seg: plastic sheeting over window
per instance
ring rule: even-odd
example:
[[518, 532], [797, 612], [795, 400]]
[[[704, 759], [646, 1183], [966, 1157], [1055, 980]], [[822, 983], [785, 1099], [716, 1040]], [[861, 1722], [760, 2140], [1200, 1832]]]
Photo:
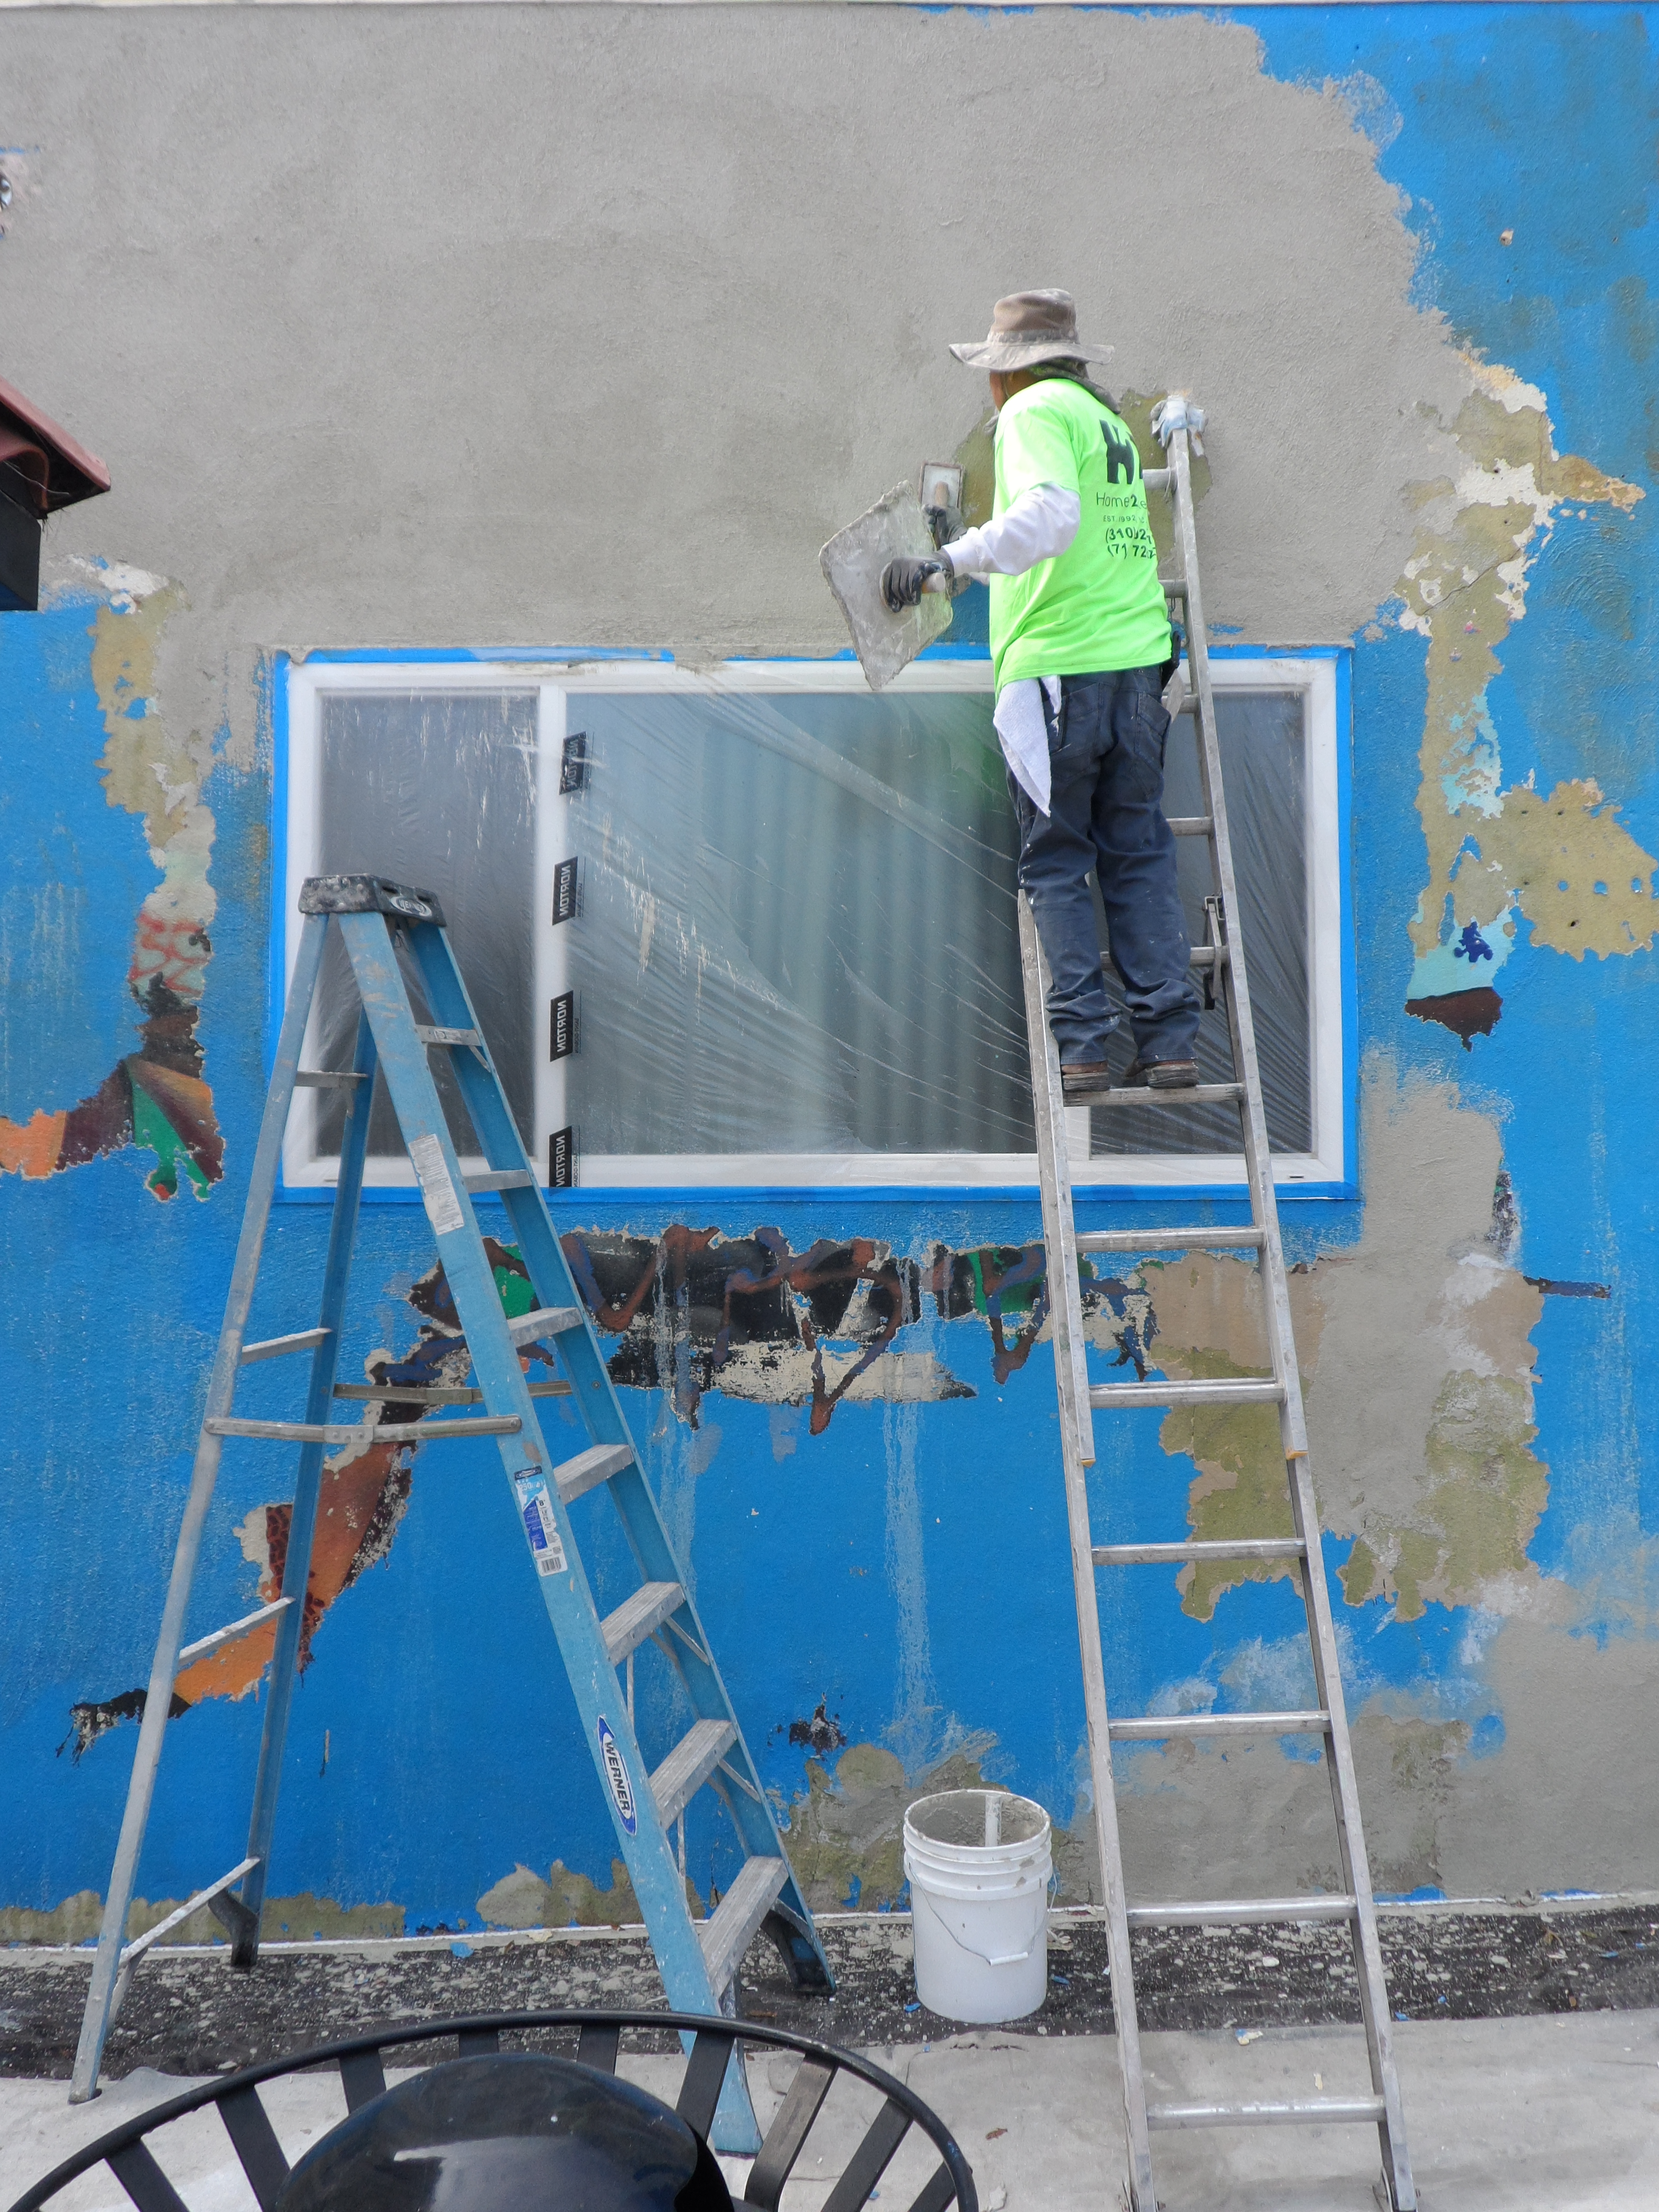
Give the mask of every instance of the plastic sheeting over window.
[[1013, 829], [985, 693], [871, 696], [720, 693], [573, 696], [568, 717], [588, 732], [589, 786], [573, 813], [573, 842], [582, 858], [584, 907], [570, 952], [584, 1028], [569, 1096], [582, 1154], [1029, 1152], [1033, 1144], [1018, 969], [1010, 957], [1014, 884]]
[[[550, 1129], [534, 1125], [537, 1067], [547, 1060], [549, 1011], [537, 984], [537, 948], [550, 928], [550, 862], [574, 854], [580, 863], [580, 912], [553, 933], [580, 1012], [580, 1051], [557, 1066], [563, 1090], [553, 1119], [574, 1123], [582, 1180], [684, 1181], [696, 1159], [732, 1161], [741, 1180], [819, 1180], [836, 1158], [868, 1159], [855, 1180], [880, 1180], [878, 1155], [1028, 1156], [1034, 1147], [1016, 931], [1014, 830], [988, 691], [679, 688], [581, 689], [563, 696], [563, 727], [586, 732], [586, 781], [566, 798], [544, 763], [538, 787], [556, 815], [537, 828], [538, 742], [560, 743], [559, 691], [320, 690], [316, 722], [316, 835], [306, 872], [379, 872], [437, 890], [451, 919], [458, 953], [532, 1158], [544, 1158]], [[1218, 707], [1270, 1135], [1281, 1153], [1312, 1149], [1306, 700], [1300, 690], [1259, 689], [1220, 692]], [[1092, 1155], [1237, 1152], [1237, 1120], [1225, 1109], [1150, 1110], [1091, 1116]], [[356, 1004], [337, 956], [325, 972], [324, 1065], [347, 1059]], [[1167, 808], [1175, 815], [1202, 812], [1190, 720], [1169, 738]], [[1196, 837], [1179, 845], [1182, 888], [1195, 944], [1203, 942], [1208, 847]], [[1224, 1014], [1206, 1014], [1198, 1052], [1206, 1079], [1231, 1074]], [[315, 1155], [337, 1152], [338, 1116], [319, 1107]], [[370, 1141], [381, 1157], [398, 1150], [383, 1097]]]
[[[1015, 920], [1013, 823], [987, 695], [602, 695], [569, 702], [588, 735], [592, 783], [574, 818], [584, 871], [584, 914], [572, 948], [586, 1032], [569, 1095], [583, 1154], [1030, 1152], [1033, 1141]], [[1249, 931], [1269, 1129], [1279, 1150], [1306, 1151], [1310, 1127], [1302, 698], [1299, 694], [1253, 692], [1218, 703], [1245, 927]], [[1094, 1115], [1100, 1152], [1236, 1152], [1237, 1123], [1223, 1110]], [[1170, 811], [1201, 813], [1190, 720], [1170, 739]], [[1203, 943], [1207, 845], [1182, 841], [1181, 879], [1195, 943]], [[1220, 1080], [1231, 1073], [1220, 1011], [1205, 1016], [1200, 1055]]]
[[[1221, 690], [1216, 701], [1226, 803], [1240, 905], [1239, 930], [1244, 950], [1270, 1146], [1275, 1152], [1305, 1153], [1312, 1149], [1305, 731], [1304, 698], [1299, 692]], [[1098, 1109], [1091, 1115], [1092, 1158], [1124, 1152], [1237, 1153], [1240, 1146], [1237, 1111], [1218, 1105], [1196, 1109]], [[1171, 727], [1165, 752], [1165, 811], [1175, 818], [1204, 814], [1194, 720], [1182, 716]], [[1206, 943], [1204, 901], [1214, 890], [1207, 839], [1184, 836], [1176, 842], [1180, 889], [1194, 945]], [[1226, 1018], [1219, 990], [1201, 1019], [1196, 1053], [1202, 1082], [1235, 1079]], [[1108, 994], [1121, 1012], [1122, 999], [1115, 973], [1107, 966]], [[1127, 1018], [1119, 1049], [1129, 1057]]]
[[[532, 1036], [538, 1030], [532, 999], [531, 933], [536, 904], [534, 820], [538, 696], [475, 692], [411, 696], [354, 692], [324, 696], [319, 718], [319, 837], [314, 873], [370, 872], [436, 891], [442, 902], [456, 954], [521, 1133], [534, 1154]], [[349, 1066], [356, 1032], [356, 995], [337, 937], [330, 943], [322, 979], [319, 1066]], [[385, 1086], [380, 1084], [370, 1125], [370, 1153], [383, 1156], [402, 1151]], [[443, 1054], [431, 1056], [453, 1133], [471, 1150], [470, 1126]], [[343, 1114], [334, 1104], [318, 1114], [317, 1149], [337, 1156]]]

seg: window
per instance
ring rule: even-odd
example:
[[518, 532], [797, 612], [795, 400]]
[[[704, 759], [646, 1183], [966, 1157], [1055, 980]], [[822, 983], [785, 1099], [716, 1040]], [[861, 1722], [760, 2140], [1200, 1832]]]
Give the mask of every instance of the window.
[[[311, 661], [289, 670], [284, 934], [291, 962], [300, 883], [311, 873], [372, 871], [436, 890], [531, 1155], [545, 1166], [552, 1133], [574, 1126], [579, 1182], [607, 1186], [1030, 1185], [1036, 1174], [1015, 923], [1013, 825], [990, 715], [989, 663], [978, 659], [922, 660], [877, 696], [852, 663], [738, 663], [706, 676], [659, 662], [400, 664]], [[1217, 657], [1218, 709], [1268, 1117], [1279, 1180], [1328, 1188], [1346, 1180], [1346, 1077], [1336, 655]], [[1128, 1191], [1240, 1183], [1235, 1121], [1227, 1109], [1152, 1110], [1072, 1115], [1075, 1181]], [[324, 1093], [296, 1101], [283, 1169], [290, 1188], [332, 1181], [338, 1132]], [[310, 1049], [340, 1065], [356, 1011], [341, 966], [329, 970]], [[1168, 745], [1169, 811], [1200, 812], [1192, 723], [1177, 720]], [[1181, 841], [1182, 884], [1195, 942], [1202, 942], [1208, 847]], [[410, 1181], [384, 1103], [371, 1129], [370, 1185]], [[1229, 1071], [1224, 1018], [1206, 1012], [1199, 1049], [1206, 1075]], [[570, 993], [578, 1050], [552, 1059], [552, 1006]], [[575, 860], [578, 911], [553, 921], [558, 864]]]

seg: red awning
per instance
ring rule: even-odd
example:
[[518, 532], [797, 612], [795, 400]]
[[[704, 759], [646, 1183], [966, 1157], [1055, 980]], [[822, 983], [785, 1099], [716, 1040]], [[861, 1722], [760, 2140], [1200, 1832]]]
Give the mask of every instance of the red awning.
[[15, 388], [0, 379], [0, 469], [22, 477], [33, 503], [43, 514], [110, 489], [111, 479], [106, 464], [79, 444]]

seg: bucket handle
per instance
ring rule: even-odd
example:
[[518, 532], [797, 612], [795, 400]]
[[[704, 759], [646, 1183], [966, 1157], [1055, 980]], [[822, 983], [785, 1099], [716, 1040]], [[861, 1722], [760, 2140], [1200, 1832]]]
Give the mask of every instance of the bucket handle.
[[933, 1917], [957, 1948], [992, 1966], [1023, 1962], [1030, 1958], [1036, 1944], [1037, 1937], [1046, 1930], [1047, 1905], [1045, 1897], [1032, 1938], [1023, 1950], [993, 1955], [979, 1950], [971, 1943], [964, 1941], [950, 1924], [945, 1915], [935, 1911]]

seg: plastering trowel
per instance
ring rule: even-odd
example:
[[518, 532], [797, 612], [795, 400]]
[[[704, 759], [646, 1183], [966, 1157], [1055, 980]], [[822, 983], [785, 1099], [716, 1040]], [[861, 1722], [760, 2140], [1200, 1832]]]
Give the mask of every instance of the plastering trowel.
[[847, 620], [857, 654], [872, 690], [879, 690], [951, 625], [951, 602], [947, 595], [927, 592], [916, 605], [895, 614], [884, 605], [879, 582], [886, 563], [896, 556], [933, 557], [937, 549], [915, 486], [907, 482], [894, 487], [865, 514], [832, 538], [821, 550], [820, 565]]

